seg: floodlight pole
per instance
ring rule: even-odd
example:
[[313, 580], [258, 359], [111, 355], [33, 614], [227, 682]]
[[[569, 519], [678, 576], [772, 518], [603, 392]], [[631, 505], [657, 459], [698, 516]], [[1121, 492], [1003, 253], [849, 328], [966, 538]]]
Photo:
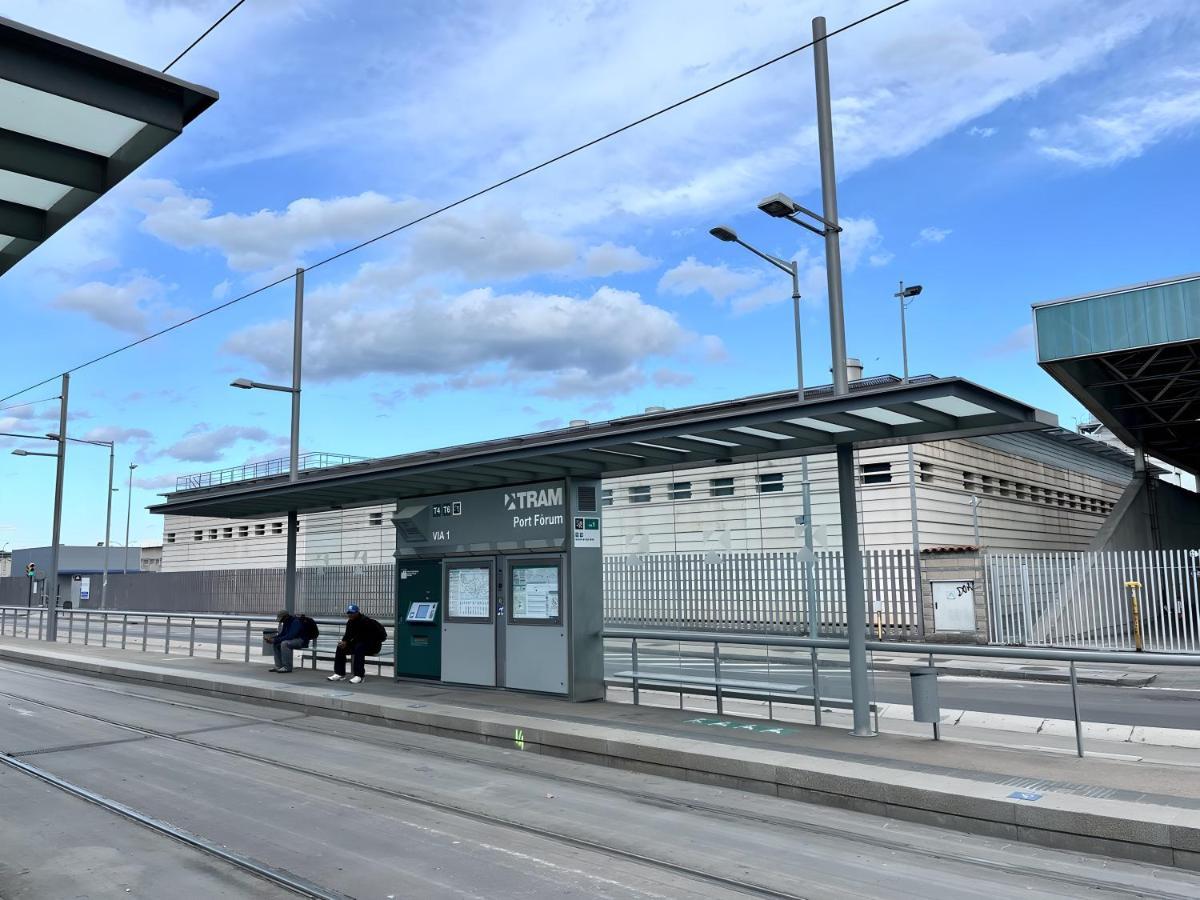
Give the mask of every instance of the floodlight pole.
[[57, 635], [58, 572], [59, 572], [62, 510], [67, 446], [67, 427], [69, 392], [69, 374], [65, 372], [62, 376], [56, 469], [56, 477], [53, 514], [50, 570], [47, 575], [48, 585], [48, 594], [45, 639], [51, 642], [56, 641]]
[[[849, 393], [838, 219], [826, 27], [824, 16], [812, 19], [818, 138], [824, 219], [831, 225], [825, 231], [826, 266], [831, 340], [832, 372], [835, 398]], [[875, 735], [870, 723], [870, 691], [865, 643], [867, 623], [865, 594], [861, 556], [853, 444], [837, 444], [836, 451], [845, 587], [853, 720], [852, 734], [859, 736]]]
[[[295, 292], [292, 369], [289, 482], [294, 483], [298, 481], [299, 474], [298, 469], [300, 414], [304, 281], [304, 268], [297, 268], [295, 275]], [[296, 612], [298, 512], [293, 508], [288, 511], [285, 574], [285, 609], [290, 615]]]

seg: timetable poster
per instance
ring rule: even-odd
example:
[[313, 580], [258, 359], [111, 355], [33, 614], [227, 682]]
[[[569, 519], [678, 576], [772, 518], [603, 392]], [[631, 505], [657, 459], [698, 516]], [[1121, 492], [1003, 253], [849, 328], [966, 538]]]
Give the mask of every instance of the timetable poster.
[[513, 618], [530, 620], [545, 619], [557, 619], [559, 615], [559, 566], [524, 566], [514, 567], [512, 571], [512, 582]]
[[448, 615], [453, 618], [466, 618], [485, 619], [490, 617], [490, 569], [485, 567], [477, 568], [454, 568], [449, 570], [447, 579], [448, 593]]

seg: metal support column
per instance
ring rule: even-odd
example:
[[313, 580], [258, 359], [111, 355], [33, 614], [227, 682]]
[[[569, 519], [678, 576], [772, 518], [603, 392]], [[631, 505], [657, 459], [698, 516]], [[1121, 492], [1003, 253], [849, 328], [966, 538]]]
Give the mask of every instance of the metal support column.
[[[295, 275], [295, 293], [291, 399], [289, 482], [297, 482], [299, 476], [298, 467], [300, 415], [304, 285], [304, 268], [297, 268]], [[296, 613], [297, 575], [297, 537], [299, 526], [297, 510], [288, 511], [285, 581], [285, 610], [290, 614]]]
[[846, 600], [847, 629], [853, 713], [853, 734], [857, 736], [871, 736], [875, 734], [870, 722], [871, 702], [866, 653], [866, 609], [863, 573], [859, 540], [859, 527], [855, 486], [854, 454], [852, 445], [842, 444], [836, 448]]
[[51, 559], [47, 581], [48, 609], [45, 639], [52, 642], [57, 639], [57, 611], [62, 510], [66, 457], [68, 441], [67, 430], [70, 374], [63, 373], [62, 378], [56, 471], [56, 478], [53, 513]]
[[832, 375], [835, 397], [848, 394], [848, 379], [841, 269], [835, 170], [833, 147], [829, 74], [826, 38], [826, 25], [824, 17], [816, 17], [812, 21], [818, 136], [824, 219], [828, 222], [825, 234], [825, 247], [832, 358]]
[[110, 453], [106, 505], [106, 524], [104, 546], [104, 555], [100, 601], [99, 605], [101, 609], [106, 608], [107, 600], [110, 549], [113, 484], [115, 456], [115, 446], [113, 442], [109, 442]]

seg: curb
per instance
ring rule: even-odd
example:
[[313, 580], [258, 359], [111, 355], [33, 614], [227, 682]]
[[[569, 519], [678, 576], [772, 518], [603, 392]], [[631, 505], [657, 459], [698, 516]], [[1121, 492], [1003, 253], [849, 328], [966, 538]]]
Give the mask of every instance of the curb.
[[888, 767], [885, 760], [879, 764], [831, 758], [817, 753], [710, 742], [678, 735], [642, 732], [611, 725], [561, 721], [540, 716], [428, 702], [396, 704], [349, 692], [271, 685], [239, 678], [185, 673], [143, 663], [124, 663], [0, 645], [0, 658], [47, 667], [186, 689], [206, 694], [279, 702], [324, 715], [358, 717], [424, 733], [590, 762], [631, 771], [717, 785], [1061, 849], [1102, 854], [1200, 871], [1200, 819], [1195, 810], [1052, 792], [1043, 794], [1014, 791], [1000, 779], [995, 783]]

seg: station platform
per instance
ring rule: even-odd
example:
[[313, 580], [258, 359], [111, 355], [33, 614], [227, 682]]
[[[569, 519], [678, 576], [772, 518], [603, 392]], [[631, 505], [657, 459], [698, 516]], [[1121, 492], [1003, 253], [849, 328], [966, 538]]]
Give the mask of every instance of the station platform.
[[1102, 752], [1079, 759], [1064, 741], [1046, 736], [1041, 747], [1012, 745], [1012, 735], [977, 730], [939, 743], [918, 732], [853, 738], [833, 715], [824, 727], [724, 714], [613, 702], [571, 703], [551, 697], [370, 677], [359, 686], [325, 681], [326, 671], [298, 670], [288, 675], [271, 674], [260, 664], [0, 638], [0, 659], [88, 676], [165, 686], [186, 691], [301, 709], [310, 714], [347, 717], [424, 733], [576, 760], [615, 768], [846, 809], [1038, 845], [1200, 870], [1200, 757], [1195, 750], [1150, 747], [1142, 757]]

